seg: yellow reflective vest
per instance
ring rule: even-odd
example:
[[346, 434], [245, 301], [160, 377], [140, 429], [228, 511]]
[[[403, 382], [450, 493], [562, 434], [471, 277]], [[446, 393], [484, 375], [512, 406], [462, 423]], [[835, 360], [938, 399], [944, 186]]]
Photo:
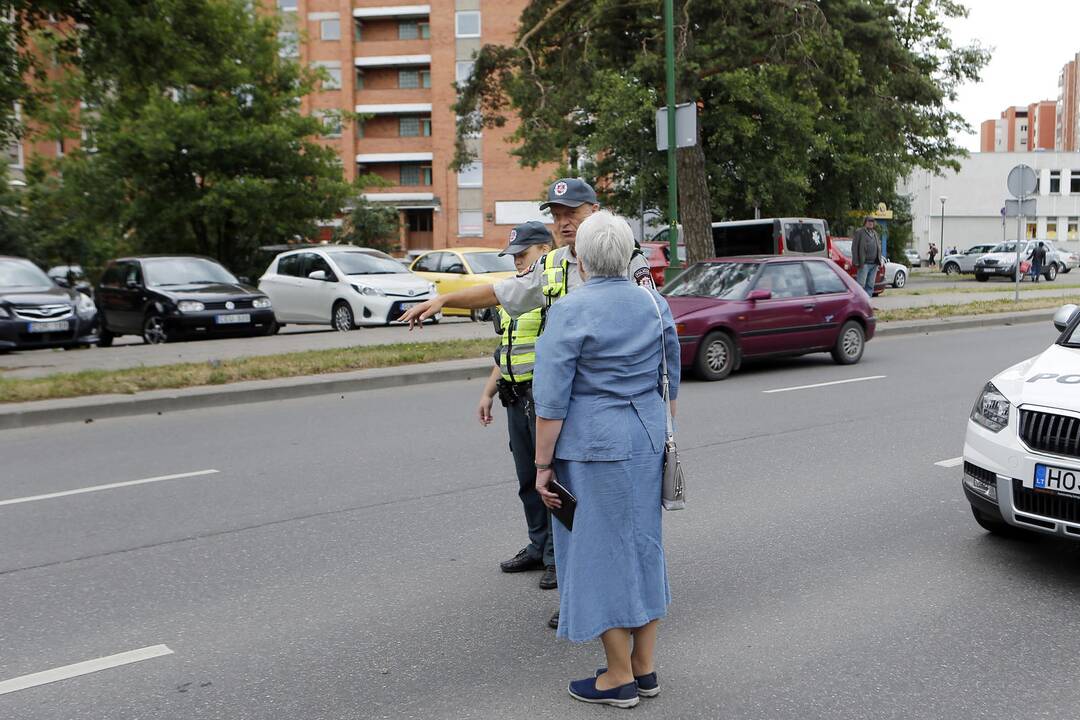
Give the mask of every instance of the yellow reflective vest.
[[502, 329], [501, 343], [498, 354], [498, 362], [502, 378], [509, 382], [525, 382], [532, 381], [536, 358], [535, 349], [537, 340], [542, 330], [543, 320], [542, 309], [537, 309], [524, 314], [515, 319], [499, 306]]

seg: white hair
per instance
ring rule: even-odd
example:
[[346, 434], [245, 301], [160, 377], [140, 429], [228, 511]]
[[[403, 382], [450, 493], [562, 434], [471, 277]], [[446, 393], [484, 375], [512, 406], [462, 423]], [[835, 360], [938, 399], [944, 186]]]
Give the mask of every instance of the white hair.
[[600, 210], [593, 213], [581, 223], [577, 230], [575, 245], [577, 258], [589, 276], [604, 277], [616, 277], [625, 275], [634, 247], [633, 232], [626, 221], [605, 210]]

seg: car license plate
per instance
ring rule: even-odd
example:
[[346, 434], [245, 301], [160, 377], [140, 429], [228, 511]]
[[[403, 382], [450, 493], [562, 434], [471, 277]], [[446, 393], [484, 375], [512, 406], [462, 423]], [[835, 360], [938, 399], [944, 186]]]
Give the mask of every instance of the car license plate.
[[400, 305], [402, 312], [406, 311], [419, 304], [419, 302], [402, 302]]
[[250, 314], [227, 314], [215, 316], [215, 322], [218, 324], [238, 324], [249, 323], [251, 322], [251, 318]]
[[1036, 463], [1033, 484], [1034, 489], [1050, 490], [1065, 494], [1080, 496], [1080, 471], [1044, 465]]
[[33, 333], [46, 333], [51, 332], [66, 331], [70, 329], [69, 321], [63, 321], [39, 322], [29, 322], [28, 332]]

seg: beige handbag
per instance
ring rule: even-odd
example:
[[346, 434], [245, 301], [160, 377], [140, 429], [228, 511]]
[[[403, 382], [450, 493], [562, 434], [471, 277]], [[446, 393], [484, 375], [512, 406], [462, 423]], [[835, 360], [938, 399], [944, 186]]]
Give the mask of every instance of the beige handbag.
[[666, 354], [666, 343], [661, 311], [651, 290], [641, 288], [646, 291], [654, 305], [660, 323], [662, 355], [662, 392], [665, 405], [666, 423], [662, 487], [662, 506], [670, 511], [685, 509], [685, 481], [674, 437], [669, 391], [669, 378]]

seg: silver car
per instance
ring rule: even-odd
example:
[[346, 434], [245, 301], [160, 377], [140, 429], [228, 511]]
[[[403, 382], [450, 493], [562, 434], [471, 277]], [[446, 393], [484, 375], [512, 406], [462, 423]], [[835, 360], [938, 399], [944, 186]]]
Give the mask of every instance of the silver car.
[[906, 284], [908, 269], [905, 265], [886, 259], [885, 264], [885, 283], [897, 289], [903, 288]]
[[975, 263], [979, 258], [992, 250], [996, 246], [992, 244], [980, 244], [971, 247], [961, 253], [948, 255], [941, 259], [941, 265], [943, 272], [950, 276], [965, 273], [973, 273], [975, 269]]

